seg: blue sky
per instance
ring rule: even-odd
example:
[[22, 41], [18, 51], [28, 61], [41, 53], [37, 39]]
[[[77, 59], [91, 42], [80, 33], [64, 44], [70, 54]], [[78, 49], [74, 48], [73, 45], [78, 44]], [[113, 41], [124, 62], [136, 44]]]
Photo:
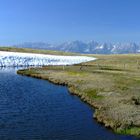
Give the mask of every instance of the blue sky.
[[25, 42], [36, 42], [40, 41], [47, 42], [59, 42], [75, 40], [82, 40], [86, 41], [91, 40], [95, 40], [101, 42], [140, 42], [140, 0], [0, 0], [0, 44], [15, 44]]

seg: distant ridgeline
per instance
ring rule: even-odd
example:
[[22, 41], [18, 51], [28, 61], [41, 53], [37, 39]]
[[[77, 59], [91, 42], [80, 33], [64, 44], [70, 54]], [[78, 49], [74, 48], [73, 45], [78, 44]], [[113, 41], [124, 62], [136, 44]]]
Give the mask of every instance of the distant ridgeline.
[[69, 65], [78, 64], [83, 62], [92, 61], [90, 60], [94, 60], [96, 59], [92, 57], [80, 56], [66, 56], [50, 55], [40, 54], [26, 53], [12, 52], [0, 51], [0, 67], [4, 67], [19, 66], [36, 66], [53, 65]]
[[72, 42], [67, 42], [60, 44], [52, 44], [40, 42], [34, 43], [28, 42], [21, 44], [18, 45], [14, 45], [15, 47], [24, 48], [44, 49], [49, 50], [55, 50], [67, 52], [72, 52], [89, 54], [117, 54], [134, 53], [140, 53], [140, 44], [132, 43], [115, 43], [117, 44], [109, 43], [100, 43], [93, 41], [88, 42], [76, 41], [70, 41]]

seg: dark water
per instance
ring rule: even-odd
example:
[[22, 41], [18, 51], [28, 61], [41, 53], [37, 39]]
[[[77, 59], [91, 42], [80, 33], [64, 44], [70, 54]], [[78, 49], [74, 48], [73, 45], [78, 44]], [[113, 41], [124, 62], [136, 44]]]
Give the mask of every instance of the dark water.
[[49, 140], [136, 140], [137, 138], [131, 136], [127, 136], [117, 135], [112, 132], [96, 122], [92, 117], [93, 111], [88, 105], [80, 101], [78, 97], [70, 95], [65, 87], [54, 85], [46, 81], [22, 76], [16, 74], [15, 70], [0, 70], [0, 140], [44, 140], [42, 139]]

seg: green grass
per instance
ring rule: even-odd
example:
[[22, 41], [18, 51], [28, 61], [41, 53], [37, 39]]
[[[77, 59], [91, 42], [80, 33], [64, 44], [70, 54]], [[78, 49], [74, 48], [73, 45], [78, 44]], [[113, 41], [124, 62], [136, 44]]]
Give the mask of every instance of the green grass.
[[138, 127], [131, 127], [130, 128], [119, 130], [117, 130], [115, 131], [120, 134], [131, 135], [129, 134], [134, 135], [140, 135], [140, 128]]
[[33, 69], [31, 69], [27, 71], [23, 69], [23, 70], [18, 71], [18, 74], [22, 74], [24, 71], [24, 75], [28, 75], [26, 76], [36, 73], [34, 74], [38, 74], [38, 72]]
[[[85, 95], [86, 93], [88, 97], [92, 99], [102, 99], [104, 97], [102, 96], [97, 94], [99, 93], [98, 89], [87, 89], [84, 91]], [[100, 88], [100, 90], [101, 90], [101, 89]]]
[[88, 73], [82, 72], [70, 71], [67, 72], [67, 73], [72, 76], [86, 76], [87, 74]]

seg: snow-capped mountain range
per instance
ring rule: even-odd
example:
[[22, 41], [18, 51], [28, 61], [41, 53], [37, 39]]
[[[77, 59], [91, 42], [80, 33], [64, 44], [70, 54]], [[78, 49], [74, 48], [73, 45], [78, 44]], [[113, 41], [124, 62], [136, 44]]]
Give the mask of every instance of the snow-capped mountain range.
[[59, 44], [52, 44], [40, 42], [32, 43], [33, 42], [28, 42], [21, 44], [17, 45], [13, 45], [16, 47], [29, 48], [39, 49], [54, 50], [62, 51], [67, 52], [72, 52], [89, 54], [117, 54], [134, 53], [140, 53], [140, 44], [132, 43], [115, 43], [117, 44], [109, 43], [99, 43], [95, 41], [84, 42], [82, 41], [70, 41], [72, 42], [67, 42]]

